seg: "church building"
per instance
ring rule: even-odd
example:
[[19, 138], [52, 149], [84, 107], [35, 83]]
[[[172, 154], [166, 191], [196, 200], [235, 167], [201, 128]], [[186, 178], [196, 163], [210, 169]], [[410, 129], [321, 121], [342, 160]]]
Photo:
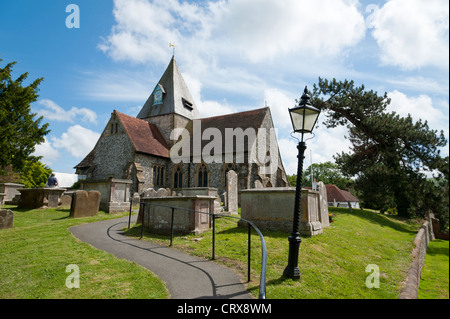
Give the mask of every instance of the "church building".
[[76, 174], [83, 175], [89, 180], [125, 179], [131, 181], [130, 192], [140, 194], [148, 188], [169, 188], [178, 192], [184, 188], [195, 187], [212, 187], [218, 189], [218, 194], [222, 194], [226, 189], [226, 177], [229, 170], [237, 172], [239, 190], [260, 187], [284, 187], [289, 185], [280, 154], [269, 107], [206, 118], [202, 119], [173, 56], [166, 70], [136, 117], [130, 116], [114, 110], [108, 122], [94, 148], [75, 168]]

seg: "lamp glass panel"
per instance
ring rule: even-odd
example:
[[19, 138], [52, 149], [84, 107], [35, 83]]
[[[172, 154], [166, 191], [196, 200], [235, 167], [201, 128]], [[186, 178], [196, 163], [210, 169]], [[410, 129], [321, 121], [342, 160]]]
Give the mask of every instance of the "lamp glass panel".
[[311, 132], [313, 129], [316, 122], [317, 118], [319, 114], [318, 112], [312, 110], [306, 109], [305, 112], [305, 118], [304, 131], [306, 131]]
[[319, 114], [317, 111], [306, 108], [300, 108], [296, 109], [293, 109], [290, 111], [292, 122], [294, 129], [294, 131], [303, 132], [311, 132], [313, 129]]

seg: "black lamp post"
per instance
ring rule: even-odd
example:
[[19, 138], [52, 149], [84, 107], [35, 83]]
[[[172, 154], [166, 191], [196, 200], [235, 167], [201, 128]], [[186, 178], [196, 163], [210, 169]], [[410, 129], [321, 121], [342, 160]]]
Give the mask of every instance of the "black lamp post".
[[289, 109], [294, 132], [301, 133], [301, 140], [298, 145], [298, 161], [297, 178], [294, 209], [293, 228], [291, 235], [289, 238], [289, 251], [288, 264], [284, 271], [284, 276], [294, 279], [300, 279], [300, 270], [298, 266], [299, 247], [300, 247], [301, 240], [299, 232], [299, 222], [301, 214], [301, 198], [302, 178], [304, 154], [306, 147], [303, 137], [305, 133], [311, 133], [317, 121], [320, 112], [321, 111], [310, 104], [310, 97], [308, 94], [307, 87], [305, 87], [304, 92], [299, 103], [296, 107]]

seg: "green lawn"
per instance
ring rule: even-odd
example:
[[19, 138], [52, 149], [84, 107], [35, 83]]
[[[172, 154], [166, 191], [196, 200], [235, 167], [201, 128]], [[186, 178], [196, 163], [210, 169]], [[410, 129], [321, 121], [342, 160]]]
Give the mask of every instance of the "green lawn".
[[424, 266], [422, 269], [421, 281], [419, 286], [418, 297], [420, 299], [449, 299], [449, 241], [437, 239], [430, 242], [428, 247]]
[[[332, 208], [334, 222], [321, 235], [303, 239], [300, 249], [299, 266], [302, 274], [301, 281], [294, 281], [281, 276], [287, 262], [288, 248], [287, 233], [270, 231], [263, 231], [268, 251], [267, 284], [267, 298], [275, 299], [304, 298], [397, 298], [411, 261], [410, 255], [413, 248], [413, 240], [420, 226], [418, 221], [402, 221], [393, 216], [387, 216], [368, 211], [340, 209]], [[69, 209], [18, 210], [14, 207], [9, 207], [15, 212], [13, 229], [0, 230], [0, 268], [2, 272], [0, 279], [0, 298], [49, 298], [168, 298], [168, 293], [163, 283], [149, 271], [138, 265], [94, 248], [75, 239], [67, 228], [80, 224], [123, 216], [124, 214], [111, 215], [101, 212], [95, 217], [75, 219], [69, 218]], [[217, 220], [216, 247], [216, 260], [233, 268], [247, 278], [247, 229], [237, 227], [235, 219], [222, 218]], [[211, 230], [201, 235], [175, 236], [173, 247], [208, 259], [211, 255]], [[448, 293], [448, 242], [435, 241], [430, 244], [429, 256], [441, 259], [442, 244], [446, 244], [446, 262], [443, 258], [439, 263], [447, 265], [429, 272], [443, 274], [447, 277], [447, 282], [437, 289], [424, 286], [424, 280], [435, 286], [428, 277], [429, 259], [428, 255], [421, 286], [428, 295], [418, 295], [422, 298], [441, 298], [429, 295], [429, 291], [439, 290]], [[252, 280], [249, 284], [249, 291], [258, 296], [261, 253], [259, 237], [253, 231], [252, 238]], [[366, 266], [374, 263], [380, 268], [380, 288], [369, 289], [365, 284], [368, 274]], [[70, 289], [66, 287], [66, 278], [71, 274], [66, 272], [68, 264], [76, 264], [80, 270], [80, 289]], [[145, 233], [145, 238], [168, 246], [168, 238]], [[140, 226], [136, 226], [127, 232], [129, 236], [140, 236]]]
[[[69, 209], [44, 209], [28, 210], [18, 209], [14, 206], [1, 206], [14, 211], [14, 228], [0, 230], [0, 299], [31, 299], [102, 298], [106, 299], [121, 298], [168, 298], [168, 293], [164, 284], [153, 274], [141, 266], [96, 249], [85, 243], [79, 241], [68, 231], [69, 227], [85, 223], [124, 216], [126, 214], [117, 214], [111, 215], [100, 212], [97, 216], [93, 217], [75, 219], [69, 218]], [[73, 271], [66, 272], [66, 267], [71, 264], [78, 265], [80, 288], [66, 288], [66, 277], [74, 275]]]
[[[348, 209], [332, 208], [334, 222], [322, 234], [309, 238], [303, 238], [300, 249], [299, 266], [301, 273], [301, 281], [294, 281], [281, 276], [287, 264], [289, 234], [283, 232], [263, 231], [268, 253], [267, 278], [267, 298], [275, 299], [308, 298], [312, 299], [329, 298], [357, 299], [362, 298], [378, 299], [383, 298], [394, 299], [398, 298], [410, 264], [414, 238], [420, 226], [419, 221], [403, 221], [397, 218], [368, 211], [355, 210], [351, 213]], [[242, 274], [244, 280], [247, 276], [247, 228], [236, 227], [236, 220], [222, 218], [217, 220], [216, 241], [216, 260], [233, 268]], [[206, 258], [211, 258], [211, 231], [195, 236], [176, 236], [172, 247]], [[252, 238], [252, 280], [249, 284], [250, 291], [257, 297], [258, 293], [261, 256], [261, 248], [259, 238], [254, 231]], [[366, 287], [366, 278], [373, 272], [366, 272], [366, 267], [370, 264], [378, 265], [380, 272], [380, 288], [370, 288]], [[159, 242], [164, 245], [168, 245], [168, 238], [145, 233], [145, 239]], [[141, 227], [137, 226], [128, 231], [129, 236], [139, 236]]]

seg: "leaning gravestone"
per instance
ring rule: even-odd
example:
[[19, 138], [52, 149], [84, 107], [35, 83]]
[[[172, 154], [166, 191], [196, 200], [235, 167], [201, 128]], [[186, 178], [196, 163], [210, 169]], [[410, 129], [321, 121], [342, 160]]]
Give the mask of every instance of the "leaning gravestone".
[[226, 194], [227, 198], [227, 209], [230, 214], [238, 214], [238, 193], [237, 178], [237, 174], [232, 170], [231, 170], [227, 172], [227, 190]]
[[70, 217], [75, 218], [95, 216], [98, 212], [100, 204], [100, 200], [101, 194], [99, 191], [90, 191], [88, 192], [83, 190], [79, 190], [73, 194], [70, 212]]
[[319, 194], [319, 219], [322, 224], [322, 228], [330, 226], [329, 220], [328, 203], [326, 187], [324, 183], [320, 181], [320, 182], [317, 183], [317, 186]]
[[10, 228], [14, 227], [13, 226], [14, 213], [10, 210], [6, 209], [2, 210], [0, 210], [0, 230]]

